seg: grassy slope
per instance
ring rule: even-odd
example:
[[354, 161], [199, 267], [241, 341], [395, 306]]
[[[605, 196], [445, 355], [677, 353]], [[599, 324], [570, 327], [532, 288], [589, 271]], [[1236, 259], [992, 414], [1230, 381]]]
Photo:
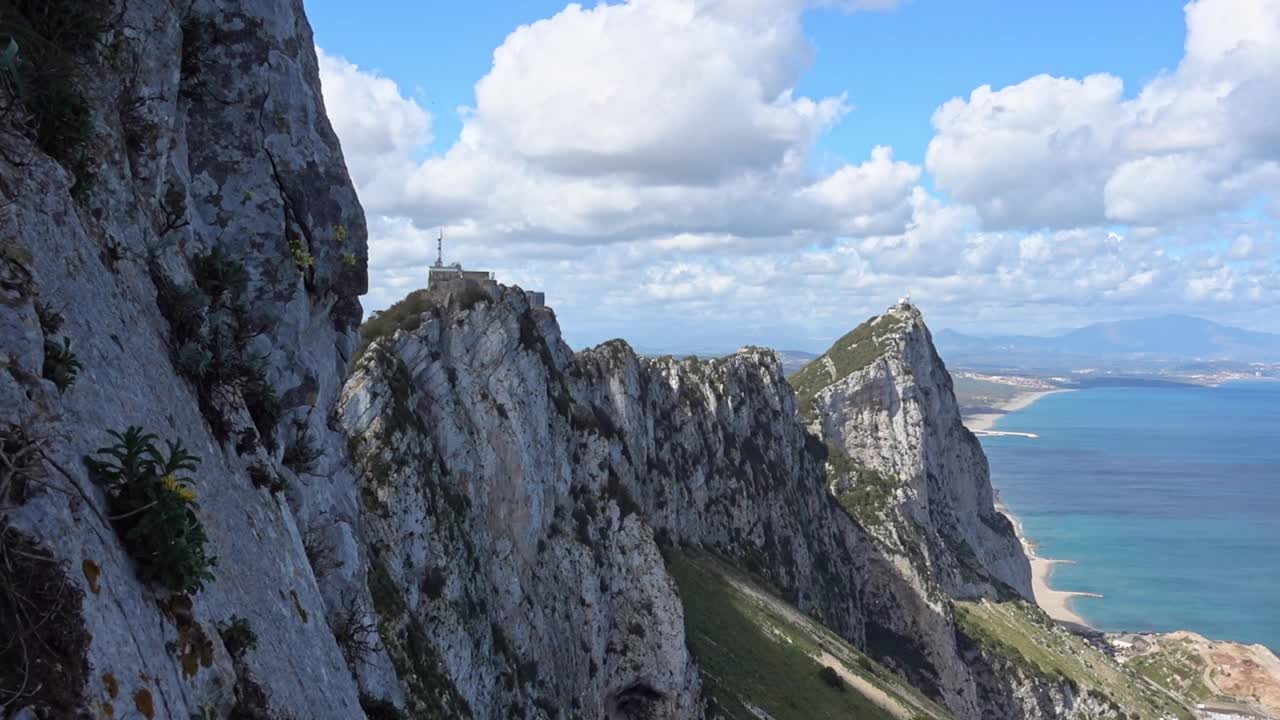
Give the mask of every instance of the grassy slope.
[[[703, 671], [707, 689], [723, 713], [739, 720], [753, 720], [757, 717], [748, 706], [762, 710], [775, 720], [820, 720], [830, 718], [855, 718], [859, 720], [940, 719], [951, 717], [891, 673], [858, 652], [833, 633], [804, 616], [727, 565], [703, 553], [668, 552], [668, 568], [678, 584], [683, 601], [688, 642]], [[848, 679], [840, 690], [825, 683], [818, 673], [825, 666], [814, 657], [824, 652], [827, 662]], [[853, 688], [855, 683], [869, 689], [865, 694]]]
[[853, 480], [853, 486], [839, 493], [837, 498], [844, 509], [865, 527], [872, 527], [884, 522], [886, 511], [890, 509], [899, 483], [890, 478], [885, 477], [875, 470], [857, 464], [838, 448], [829, 443], [827, 447], [827, 461], [828, 479], [849, 478]]
[[1198, 703], [1206, 700], [1213, 699], [1215, 695], [1204, 682], [1205, 663], [1198, 654], [1181, 652], [1176, 651], [1161, 651], [1133, 658], [1128, 664], [1149, 680], [1181, 696]]
[[359, 342], [355, 358], [359, 359], [371, 343], [378, 339], [393, 336], [398, 329], [408, 332], [419, 328], [422, 314], [429, 311], [435, 303], [428, 290], [415, 290], [383, 311], [367, 319], [359, 328]]
[[988, 649], [1010, 658], [1027, 671], [1048, 677], [1064, 677], [1075, 682], [1083, 693], [1090, 691], [1104, 694], [1127, 712], [1143, 719], [1154, 719], [1167, 716], [1191, 719], [1190, 710], [1152, 685], [1134, 669], [1121, 665], [1086, 641], [1053, 623], [1039, 608], [1021, 601], [1001, 603], [983, 602], [955, 602], [957, 624], [967, 635]]
[[821, 356], [808, 364], [788, 378], [796, 394], [801, 419], [806, 422], [813, 418], [813, 399], [819, 391], [841, 378], [864, 368], [882, 355], [888, 349], [879, 338], [895, 320], [894, 315], [886, 314], [866, 321], [839, 339]]

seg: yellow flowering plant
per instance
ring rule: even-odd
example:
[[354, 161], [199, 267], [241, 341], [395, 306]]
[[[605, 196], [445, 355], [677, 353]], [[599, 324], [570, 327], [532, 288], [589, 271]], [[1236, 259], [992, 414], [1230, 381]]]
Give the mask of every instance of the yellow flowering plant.
[[168, 473], [162, 477], [162, 481], [166, 489], [185, 503], [194, 503], [196, 496], [195, 491], [177, 478], [176, 474], [172, 473]]
[[198, 467], [199, 459], [187, 452], [180, 442], [166, 441], [164, 452], [156, 445], [158, 437], [131, 426], [124, 433], [110, 432], [116, 443], [98, 450], [95, 457], [85, 458], [91, 475], [107, 492], [112, 521], [126, 548], [137, 564], [140, 578], [175, 592], [190, 592], [202, 589], [204, 582], [214, 579], [210, 569], [217, 561], [206, 553], [207, 536], [196, 512], [195, 495], [190, 476]]

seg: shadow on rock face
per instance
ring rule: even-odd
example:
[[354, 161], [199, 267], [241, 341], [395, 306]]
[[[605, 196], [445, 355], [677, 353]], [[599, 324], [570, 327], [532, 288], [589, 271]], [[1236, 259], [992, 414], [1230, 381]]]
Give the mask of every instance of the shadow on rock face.
[[608, 696], [605, 706], [607, 720], [653, 720], [670, 717], [674, 709], [667, 696], [644, 683], [636, 683], [618, 692], [612, 693]]

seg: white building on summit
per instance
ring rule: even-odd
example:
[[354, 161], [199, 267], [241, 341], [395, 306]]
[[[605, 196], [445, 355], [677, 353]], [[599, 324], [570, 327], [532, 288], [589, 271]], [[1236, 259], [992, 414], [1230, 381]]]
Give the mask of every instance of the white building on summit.
[[493, 273], [485, 271], [476, 271], [464, 270], [460, 263], [445, 265], [443, 261], [443, 233], [437, 239], [437, 261], [429, 268], [428, 290], [458, 289], [469, 284], [474, 284], [484, 288], [495, 287], [496, 283]]
[[[486, 271], [465, 270], [459, 262], [447, 265], [443, 262], [443, 232], [437, 238], [437, 259], [429, 269], [428, 282], [428, 290], [445, 292], [461, 290], [469, 286], [487, 290], [496, 290], [497, 284], [494, 273]], [[545, 302], [543, 292], [524, 291], [529, 304], [534, 307], [543, 307]]]

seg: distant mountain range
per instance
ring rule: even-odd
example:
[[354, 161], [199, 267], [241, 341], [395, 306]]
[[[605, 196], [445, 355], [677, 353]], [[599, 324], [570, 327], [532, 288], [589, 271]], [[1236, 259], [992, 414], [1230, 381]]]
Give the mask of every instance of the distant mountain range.
[[948, 362], [972, 362], [1006, 364], [1025, 364], [1032, 362], [1051, 364], [1070, 358], [1260, 362], [1280, 362], [1280, 335], [1246, 330], [1187, 315], [1167, 315], [1157, 317], [1096, 323], [1057, 336], [1047, 337], [1016, 335], [979, 337], [942, 329], [933, 335], [941, 356]]
[[818, 356], [818, 354], [804, 351], [792, 350], [776, 350], [783, 368], [784, 374], [788, 376], [802, 368]]

